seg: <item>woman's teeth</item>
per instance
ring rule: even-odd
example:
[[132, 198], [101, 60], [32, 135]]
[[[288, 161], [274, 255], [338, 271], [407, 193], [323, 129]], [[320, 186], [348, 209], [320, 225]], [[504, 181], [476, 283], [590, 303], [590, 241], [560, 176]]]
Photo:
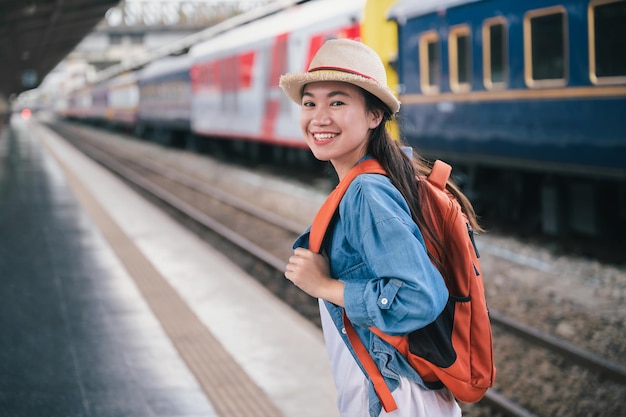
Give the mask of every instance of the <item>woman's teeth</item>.
[[315, 134], [313, 135], [316, 140], [328, 140], [338, 135], [331, 133], [324, 133], [322, 134]]

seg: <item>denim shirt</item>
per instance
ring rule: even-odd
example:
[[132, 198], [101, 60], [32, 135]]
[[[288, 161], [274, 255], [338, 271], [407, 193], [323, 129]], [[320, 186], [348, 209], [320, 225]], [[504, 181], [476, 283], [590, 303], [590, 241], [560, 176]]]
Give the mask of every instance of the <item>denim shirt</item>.
[[[326, 241], [325, 250], [330, 260], [330, 275], [345, 284], [344, 295], [345, 310], [356, 331], [378, 366], [390, 390], [395, 390], [399, 385], [399, 376], [403, 376], [424, 386], [422, 379], [399, 352], [367, 329], [375, 327], [390, 335], [404, 335], [427, 325], [435, 320], [446, 304], [448, 293], [443, 279], [428, 257], [421, 232], [411, 217], [409, 208], [404, 198], [387, 177], [375, 174], [364, 174], [357, 177], [349, 187], [339, 206], [339, 215], [332, 232], [332, 238]], [[342, 308], [326, 300], [325, 304], [341, 336], [360, 367], [365, 370], [353, 350], [343, 329]], [[379, 416], [382, 407], [370, 381], [369, 388], [369, 408], [371, 416]], [[308, 248], [309, 229], [297, 239], [293, 246]]]

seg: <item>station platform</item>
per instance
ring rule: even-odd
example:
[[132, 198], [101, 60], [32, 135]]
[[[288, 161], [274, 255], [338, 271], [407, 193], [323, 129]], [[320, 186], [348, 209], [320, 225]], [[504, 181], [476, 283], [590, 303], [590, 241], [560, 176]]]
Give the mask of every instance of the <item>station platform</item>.
[[34, 119], [16, 119], [0, 134], [0, 416], [13, 417], [144, 417], [321, 417], [337, 417], [335, 393], [321, 331], [295, 313], [218, 251], [208, 245]]

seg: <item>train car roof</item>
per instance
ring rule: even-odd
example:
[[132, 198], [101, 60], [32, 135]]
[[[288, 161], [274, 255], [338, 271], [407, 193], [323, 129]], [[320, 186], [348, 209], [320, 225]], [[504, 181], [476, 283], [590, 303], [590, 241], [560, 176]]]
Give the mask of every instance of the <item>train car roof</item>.
[[272, 37], [282, 33], [287, 33], [311, 23], [332, 18], [345, 12], [346, 14], [353, 10], [360, 14], [354, 18], [361, 18], [365, 4], [365, 0], [343, 0], [339, 2], [335, 0], [316, 0], [285, 8], [285, 9], [277, 13], [241, 26], [220, 34], [213, 38], [193, 46], [188, 53], [193, 57], [197, 58], [209, 54], [248, 44], [253, 41]]
[[483, 0], [422, 0], [418, 1], [412, 0], [400, 0], [390, 8], [387, 17], [390, 20], [394, 20], [400, 22], [406, 21], [408, 19], [424, 15], [435, 12], [443, 11], [461, 5], [478, 2]]

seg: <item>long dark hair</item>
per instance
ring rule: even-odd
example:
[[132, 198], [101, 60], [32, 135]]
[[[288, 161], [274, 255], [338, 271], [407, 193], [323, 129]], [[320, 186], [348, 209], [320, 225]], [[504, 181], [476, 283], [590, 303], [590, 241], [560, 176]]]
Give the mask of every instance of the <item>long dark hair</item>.
[[[431, 164], [413, 151], [411, 158], [401, 147], [407, 144], [392, 138], [387, 128], [387, 124], [393, 120], [393, 115], [386, 105], [375, 96], [362, 89], [365, 99], [366, 110], [378, 114], [382, 114], [382, 122], [371, 132], [366, 152], [380, 162], [394, 186], [399, 190], [407, 202], [413, 219], [419, 227], [424, 237], [432, 243], [437, 253], [443, 256], [442, 262], [446, 264], [448, 252], [444, 244], [438, 238], [433, 225], [429, 224], [428, 217], [424, 215], [423, 209], [428, 203], [426, 193], [421, 191], [424, 186], [423, 180], [431, 173]], [[449, 180], [445, 187], [455, 197], [467, 218], [470, 226], [475, 232], [484, 231], [479, 224], [476, 214], [470, 201], [453, 181]], [[429, 253], [431, 260], [437, 265], [439, 270], [445, 277], [445, 272], [440, 262], [433, 254]]]

